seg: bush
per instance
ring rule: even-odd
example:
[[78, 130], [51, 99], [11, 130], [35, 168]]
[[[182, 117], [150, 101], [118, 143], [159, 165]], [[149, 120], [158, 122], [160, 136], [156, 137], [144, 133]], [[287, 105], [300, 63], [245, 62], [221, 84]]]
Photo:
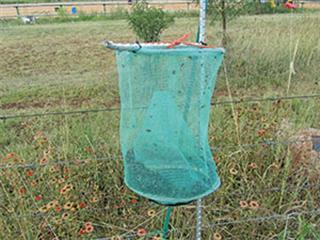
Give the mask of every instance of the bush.
[[135, 33], [139, 38], [146, 42], [156, 42], [160, 41], [160, 34], [174, 22], [174, 17], [160, 9], [149, 7], [148, 6], [147, 2], [143, 1], [134, 6], [131, 14], [129, 14], [127, 19], [130, 27]]

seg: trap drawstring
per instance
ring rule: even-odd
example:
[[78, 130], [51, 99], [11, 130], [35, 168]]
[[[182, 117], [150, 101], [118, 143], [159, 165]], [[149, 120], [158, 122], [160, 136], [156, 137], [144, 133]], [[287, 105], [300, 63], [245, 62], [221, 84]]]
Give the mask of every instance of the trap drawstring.
[[200, 48], [216, 48], [213, 46], [209, 46], [202, 41], [196, 43], [185, 41], [186, 40], [191, 36], [191, 33], [187, 33], [189, 34], [185, 34], [181, 37], [177, 39], [172, 41], [167, 47], [168, 48], [174, 48], [174, 47], [182, 44], [188, 46], [192, 46]]

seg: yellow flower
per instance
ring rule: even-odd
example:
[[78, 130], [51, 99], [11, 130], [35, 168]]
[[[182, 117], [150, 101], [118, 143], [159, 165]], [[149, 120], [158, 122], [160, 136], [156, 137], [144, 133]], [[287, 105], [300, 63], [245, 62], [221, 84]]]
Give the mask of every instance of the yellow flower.
[[239, 174], [238, 173], [238, 170], [234, 168], [232, 168], [229, 170], [230, 174], [235, 175]]
[[96, 197], [92, 197], [90, 200], [91, 203], [95, 203], [98, 202], [98, 198]]
[[119, 236], [115, 236], [111, 237], [111, 240], [121, 240], [123, 239]]
[[154, 217], [156, 214], [155, 210], [151, 209], [149, 211], [148, 209], [147, 215], [150, 217]]
[[71, 202], [66, 202], [68, 203], [64, 204], [63, 208], [66, 210], [68, 210], [72, 208], [73, 207], [73, 203]]
[[48, 211], [48, 210], [47, 206], [43, 206], [38, 210], [43, 213], [44, 213]]
[[161, 236], [160, 235], [156, 235], [152, 237], [152, 240], [161, 240]]
[[64, 220], [68, 218], [69, 216], [69, 214], [67, 213], [63, 213], [62, 216], [62, 220]]
[[58, 201], [56, 200], [54, 200], [50, 202], [46, 205], [48, 209], [50, 209], [54, 207], [58, 204]]
[[221, 234], [217, 232], [215, 234], [214, 232], [213, 239], [216, 240], [221, 240], [222, 238]]
[[65, 179], [64, 178], [60, 178], [59, 180], [58, 178], [58, 183], [61, 184], [65, 182]]

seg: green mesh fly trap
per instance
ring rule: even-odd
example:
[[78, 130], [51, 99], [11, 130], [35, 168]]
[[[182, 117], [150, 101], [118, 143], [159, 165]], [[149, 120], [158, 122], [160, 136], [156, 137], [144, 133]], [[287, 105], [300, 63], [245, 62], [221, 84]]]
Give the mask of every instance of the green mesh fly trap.
[[147, 198], [162, 204], [169, 205], [186, 203], [198, 199], [215, 191], [220, 186], [220, 181], [208, 142], [208, 127], [212, 96], [215, 84], [217, 73], [223, 58], [224, 50], [219, 48], [202, 48], [195, 46], [182, 45], [171, 48], [154, 44], [147, 44], [133, 48], [128, 45], [108, 47], [115, 49], [119, 76], [121, 107], [120, 138], [122, 155], [124, 159], [125, 179], [126, 185], [135, 192]]

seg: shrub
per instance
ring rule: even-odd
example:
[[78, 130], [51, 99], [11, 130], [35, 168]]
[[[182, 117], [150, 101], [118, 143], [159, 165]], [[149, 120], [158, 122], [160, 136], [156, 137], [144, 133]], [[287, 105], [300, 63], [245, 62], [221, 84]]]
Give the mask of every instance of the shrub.
[[174, 22], [174, 17], [171, 15], [165, 12], [161, 9], [150, 7], [148, 7], [147, 1], [143, 1], [138, 3], [133, 7], [133, 11], [129, 14], [127, 19], [130, 27], [135, 33], [139, 38], [146, 42], [156, 42], [160, 41], [160, 34]]

